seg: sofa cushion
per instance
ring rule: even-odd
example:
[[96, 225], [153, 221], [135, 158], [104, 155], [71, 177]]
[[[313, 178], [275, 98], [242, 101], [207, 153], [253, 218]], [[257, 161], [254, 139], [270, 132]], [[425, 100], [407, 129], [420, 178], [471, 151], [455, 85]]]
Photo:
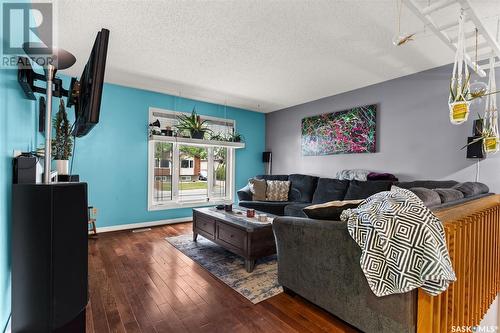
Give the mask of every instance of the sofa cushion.
[[318, 177], [306, 175], [298, 174], [292, 174], [288, 177], [291, 184], [290, 187], [289, 200], [297, 202], [305, 202], [309, 203], [312, 201], [313, 195], [317, 185]]
[[246, 185], [246, 186], [237, 191], [237, 193], [239, 201], [251, 201], [252, 199], [252, 194], [250, 190], [249, 184]]
[[267, 184], [266, 180], [262, 179], [251, 178], [248, 182], [250, 190], [252, 194], [252, 200], [256, 201], [261, 200], [266, 200], [266, 194]]
[[287, 205], [294, 204], [293, 202], [289, 202], [263, 201], [241, 201], [237, 204], [242, 207], [254, 209], [257, 211], [259, 211], [280, 216], [284, 216], [284, 210]]
[[476, 195], [488, 193], [490, 191], [489, 190], [488, 186], [482, 183], [478, 182], [463, 182], [465, 183], [460, 183], [452, 187], [457, 190], [458, 190], [464, 194], [464, 197], [471, 197]]
[[344, 200], [348, 200], [365, 199], [374, 194], [384, 191], [389, 191], [393, 183], [392, 181], [365, 181], [351, 180], [344, 199]]
[[288, 201], [288, 196], [290, 189], [290, 181], [268, 180], [267, 179], [266, 199], [269, 201]]
[[329, 220], [340, 221], [340, 216], [345, 209], [354, 208], [358, 207], [363, 200], [347, 200], [345, 201], [331, 201], [326, 203], [309, 206], [303, 209], [304, 213], [311, 219]]
[[413, 187], [415, 188], [410, 188], [411, 193], [412, 192], [420, 198], [426, 207], [430, 207], [434, 206], [442, 204], [441, 203], [441, 199], [438, 193], [437, 192], [427, 188], [421, 187]]
[[347, 191], [349, 184], [349, 180], [343, 180], [327, 178], [320, 178], [313, 196], [312, 201], [313, 204], [324, 203], [330, 201], [343, 200]]
[[486, 194], [481, 194], [471, 197], [465, 198], [458, 200], [446, 203], [443, 203], [439, 205], [431, 207], [429, 208], [433, 211], [438, 211], [445, 208], [454, 207], [465, 203], [483, 198], [489, 196], [496, 195], [492, 193], [484, 193]]
[[441, 201], [441, 203], [446, 203], [462, 199], [464, 198], [464, 194], [460, 191], [452, 188], [438, 188], [433, 191], [437, 192], [440, 197]]
[[450, 188], [458, 184], [458, 182], [451, 180], [438, 181], [434, 180], [415, 180], [417, 181], [402, 182], [398, 182], [393, 185], [395, 185], [401, 188], [408, 189], [416, 187], [422, 187], [430, 189], [441, 188]]
[[285, 206], [284, 210], [284, 214], [285, 216], [302, 217], [307, 217], [303, 210], [306, 207], [310, 206], [312, 204], [308, 203], [294, 203], [296, 204], [292, 204]]

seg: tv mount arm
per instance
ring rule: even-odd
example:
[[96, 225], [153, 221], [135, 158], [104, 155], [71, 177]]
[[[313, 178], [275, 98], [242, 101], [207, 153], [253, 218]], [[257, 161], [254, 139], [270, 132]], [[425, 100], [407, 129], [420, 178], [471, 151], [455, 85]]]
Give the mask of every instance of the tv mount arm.
[[[47, 91], [45, 87], [40, 87], [36, 85], [37, 81], [47, 82], [47, 77], [43, 74], [36, 73], [33, 69], [28, 58], [24, 57], [19, 57], [18, 66], [18, 81], [25, 94], [26, 99], [36, 100], [35, 93], [46, 94]], [[76, 78], [72, 77], [69, 89], [68, 90], [64, 89], [62, 80], [54, 77], [52, 80], [53, 85], [52, 96], [60, 98], [64, 97], [68, 97], [67, 106], [68, 107], [75, 105], [79, 94], [79, 82]]]

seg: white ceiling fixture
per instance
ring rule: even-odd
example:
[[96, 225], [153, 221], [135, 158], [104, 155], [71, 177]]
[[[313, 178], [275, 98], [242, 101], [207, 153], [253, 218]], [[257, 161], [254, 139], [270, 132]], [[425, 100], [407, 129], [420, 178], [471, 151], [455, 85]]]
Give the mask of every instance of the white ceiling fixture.
[[[453, 28], [457, 31], [458, 19], [450, 20], [448, 14], [446, 18], [447, 22], [439, 25], [439, 19], [443, 20], [443, 16], [434, 19], [433, 14], [451, 7], [456, 10], [458, 5], [460, 10], [465, 14], [465, 19], [472, 23], [468, 31], [465, 32], [465, 39], [474, 38], [483, 40], [480, 43], [467, 47], [465, 57], [466, 62], [470, 68], [482, 77], [486, 76], [485, 70], [488, 64], [479, 65], [479, 63], [489, 59], [491, 54], [500, 59], [500, 47], [497, 41], [485, 27], [483, 22], [474, 9], [469, 0], [438, 0], [424, 7], [419, 6], [415, 0], [403, 0], [405, 4], [415, 15], [421, 19], [423, 23], [431, 29], [439, 39], [443, 41], [449, 48], [456, 52], [458, 44], [458, 37], [450, 38], [446, 30]], [[483, 53], [481, 57], [471, 57], [468, 52], [481, 50], [486, 49], [490, 53]], [[455, 12], [457, 17], [460, 12]]]
[[[74, 53], [78, 61], [72, 68], [62, 72], [74, 76], [79, 76], [88, 57], [97, 31], [104, 27], [111, 31], [105, 82], [165, 93], [206, 101], [263, 112], [269, 112], [363, 87], [454, 62], [454, 52], [426, 27], [427, 33], [417, 33], [417, 39], [398, 49], [392, 45], [394, 17], [394, 0], [304, 0], [282, 1], [260, 0], [191, 1], [175, 0], [162, 1], [154, 0], [56, 0], [58, 44]], [[500, 0], [471, 0], [479, 18], [489, 24], [500, 11]], [[421, 31], [424, 25], [415, 15], [405, 10], [402, 20], [406, 31]], [[435, 21], [445, 23], [458, 20], [457, 12]], [[425, 6], [429, 0], [416, 0], [418, 5]]]

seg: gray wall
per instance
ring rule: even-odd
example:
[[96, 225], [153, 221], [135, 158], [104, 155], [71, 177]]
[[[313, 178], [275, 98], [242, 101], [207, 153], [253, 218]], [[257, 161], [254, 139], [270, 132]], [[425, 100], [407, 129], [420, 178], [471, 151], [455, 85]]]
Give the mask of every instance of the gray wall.
[[[266, 117], [266, 148], [273, 152], [273, 173], [302, 173], [329, 177], [333, 177], [338, 170], [357, 168], [395, 173], [401, 180], [422, 179], [455, 179], [459, 181], [474, 181], [476, 176], [476, 160], [466, 160], [464, 150], [460, 150], [472, 130], [472, 119], [476, 118], [477, 110], [483, 112], [484, 104], [474, 107], [467, 123], [458, 126], [450, 124], [447, 104], [451, 66], [445, 66], [382, 83], [269, 113]], [[304, 117], [324, 113], [344, 110], [348, 108], [377, 103], [377, 153], [369, 154], [351, 154], [320, 156], [302, 156], [300, 144], [301, 140], [301, 121]], [[480, 168], [479, 180], [489, 185], [492, 191], [500, 193], [500, 152], [479, 163]]]

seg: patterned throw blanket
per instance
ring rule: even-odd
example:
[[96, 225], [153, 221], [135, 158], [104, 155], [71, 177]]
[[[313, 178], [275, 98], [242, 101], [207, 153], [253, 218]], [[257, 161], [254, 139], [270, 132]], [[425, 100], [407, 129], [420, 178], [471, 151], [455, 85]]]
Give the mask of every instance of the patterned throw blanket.
[[419, 287], [431, 295], [437, 295], [447, 289], [449, 284], [456, 279], [446, 245], [444, 230], [441, 222], [422, 202], [416, 195], [409, 191], [401, 188], [393, 187], [391, 191], [381, 192], [374, 195], [365, 200], [358, 208], [345, 210], [341, 216], [342, 221], [347, 221], [349, 234], [358, 244], [362, 251], [360, 263], [369, 285], [376, 296], [383, 296], [391, 294], [407, 292]]

